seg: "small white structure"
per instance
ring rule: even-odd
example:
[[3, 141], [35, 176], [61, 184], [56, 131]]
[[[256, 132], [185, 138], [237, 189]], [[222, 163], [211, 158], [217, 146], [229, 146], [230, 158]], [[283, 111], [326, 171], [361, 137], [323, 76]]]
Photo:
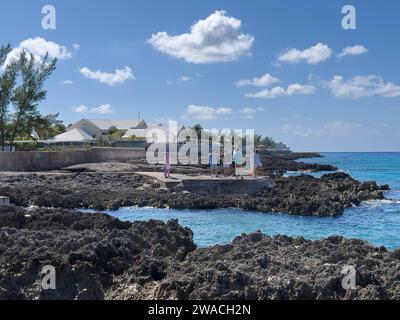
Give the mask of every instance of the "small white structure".
[[77, 128], [72, 128], [74, 129], [69, 130], [54, 137], [48, 140], [47, 142], [52, 143], [61, 143], [80, 142], [88, 142], [95, 141], [95, 139], [89, 135], [89, 134], [82, 130]]
[[274, 148], [275, 150], [282, 151], [290, 151], [290, 148], [287, 147], [286, 144], [285, 144], [281, 142], [278, 143], [277, 142]]

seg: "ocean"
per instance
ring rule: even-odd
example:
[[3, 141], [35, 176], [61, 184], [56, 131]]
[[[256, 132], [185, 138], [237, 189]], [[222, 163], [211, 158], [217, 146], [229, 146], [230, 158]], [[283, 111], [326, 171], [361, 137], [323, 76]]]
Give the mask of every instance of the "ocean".
[[[323, 158], [301, 159], [300, 161], [335, 165], [342, 171], [361, 181], [373, 180], [380, 184], [390, 184], [391, 190], [385, 193], [387, 200], [363, 202], [362, 206], [347, 208], [342, 215], [335, 217], [303, 217], [272, 213], [249, 212], [238, 209], [188, 210], [161, 209], [129, 207], [116, 211], [106, 211], [111, 215], [127, 221], [156, 219], [166, 221], [172, 219], [178, 219], [181, 225], [188, 227], [193, 230], [195, 243], [200, 247], [218, 244], [224, 244], [230, 242], [238, 235], [259, 230], [268, 235], [284, 234], [291, 236], [302, 236], [307, 239], [315, 240], [333, 235], [339, 235], [349, 238], [357, 238], [365, 240], [376, 246], [383, 246], [392, 250], [400, 247], [400, 152], [398, 153], [322, 153]], [[325, 173], [309, 173], [317, 177]], [[295, 172], [290, 172], [286, 175], [300, 174]]]

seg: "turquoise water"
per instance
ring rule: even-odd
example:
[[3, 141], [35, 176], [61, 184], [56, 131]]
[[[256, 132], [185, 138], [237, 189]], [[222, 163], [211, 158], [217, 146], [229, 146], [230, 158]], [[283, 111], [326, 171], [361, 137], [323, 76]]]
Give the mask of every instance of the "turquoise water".
[[400, 248], [400, 153], [326, 153], [324, 158], [307, 159], [302, 161], [333, 164], [343, 171], [360, 180], [374, 180], [381, 184], [389, 184], [393, 189], [385, 194], [388, 200], [366, 202], [358, 207], [346, 209], [343, 215], [336, 217], [300, 217], [283, 214], [271, 214], [245, 211], [237, 209], [198, 210], [182, 210], [143, 208], [123, 208], [117, 211], [108, 213], [121, 219], [130, 221], [156, 219], [165, 221], [176, 218], [184, 226], [191, 228], [194, 233], [194, 240], [200, 247], [230, 242], [234, 237], [242, 233], [247, 233], [259, 230], [268, 235], [284, 234], [292, 236], [302, 236], [309, 239], [318, 239], [332, 235], [340, 235], [350, 238], [358, 238], [366, 240], [377, 247], [382, 245], [390, 249]]

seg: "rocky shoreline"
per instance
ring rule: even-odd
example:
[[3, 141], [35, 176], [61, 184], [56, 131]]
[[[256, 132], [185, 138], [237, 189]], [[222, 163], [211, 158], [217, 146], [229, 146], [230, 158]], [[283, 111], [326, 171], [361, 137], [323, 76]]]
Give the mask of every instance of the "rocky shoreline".
[[[198, 249], [193, 241], [192, 231], [179, 225], [177, 221], [123, 222], [102, 213], [86, 214], [72, 210], [77, 208], [112, 209], [133, 205], [142, 206], [202, 209], [231, 207], [268, 212], [284, 212], [290, 214], [324, 216], [341, 214], [346, 207], [357, 205], [363, 200], [384, 199], [383, 192], [389, 186], [379, 186], [374, 182], [358, 182], [343, 172], [328, 173], [318, 179], [308, 175], [284, 177], [285, 171], [335, 171], [335, 167], [299, 162], [299, 158], [319, 156], [316, 154], [287, 154], [283, 155], [263, 155], [262, 173], [273, 178], [276, 187], [251, 195], [225, 194], [195, 194], [177, 187], [168, 190], [153, 179], [135, 174], [136, 171], [159, 171], [160, 166], [150, 166], [144, 162], [84, 164], [49, 173], [0, 173], [0, 194], [11, 197], [13, 206], [0, 206], [0, 299], [400, 299], [400, 249], [390, 252], [383, 247], [375, 248], [360, 240], [333, 236], [317, 241], [281, 236], [269, 237], [257, 232], [239, 236], [229, 244]], [[46, 265], [52, 265], [56, 271], [57, 290], [41, 290], [41, 270]], [[342, 269], [346, 265], [354, 266], [357, 273], [357, 289], [344, 290], [340, 282], [343, 278]], [[207, 168], [200, 166], [175, 166], [173, 172], [194, 175], [207, 173]], [[26, 208], [33, 205], [47, 208]]]
[[[372, 247], [363, 241], [333, 236], [319, 241], [312, 241], [284, 236], [267, 237], [259, 232], [239, 236], [229, 244], [198, 249], [193, 242], [193, 233], [187, 228], [183, 228], [175, 220], [164, 223], [159, 221], [139, 222], [123, 222], [104, 214], [86, 214], [65, 209], [36, 209], [28, 210], [14, 206], [0, 207], [0, 299], [281, 299], [400, 299], [400, 249], [391, 252], [382, 247]], [[42, 290], [40, 270], [46, 265], [52, 265], [56, 271], [57, 290]], [[356, 289], [344, 290], [341, 284], [343, 278], [342, 269], [346, 264], [356, 268]]]
[[[78, 208], [88, 208], [100, 210], [115, 210], [121, 207], [132, 206], [149, 206], [158, 208], [195, 209], [236, 208], [264, 212], [279, 212], [298, 215], [333, 216], [341, 214], [346, 207], [357, 205], [366, 200], [384, 199], [383, 192], [389, 186], [379, 186], [374, 182], [358, 182], [346, 174], [337, 172], [324, 175], [319, 179], [306, 175], [283, 178], [283, 173], [289, 170], [332, 171], [337, 169], [329, 165], [307, 164], [293, 160], [309, 155], [314, 156], [316, 154], [289, 154], [287, 155], [264, 155], [262, 159], [263, 163], [262, 174], [271, 176], [276, 185], [271, 189], [266, 189], [256, 194], [222, 194], [218, 193], [200, 194], [192, 193], [179, 187], [167, 189], [161, 186], [159, 182], [150, 178], [134, 174], [137, 171], [156, 171], [162, 169], [158, 166], [151, 166], [142, 161], [133, 161], [129, 163], [105, 163], [74, 166], [56, 174], [25, 173], [21, 174], [0, 174], [0, 194], [10, 197], [13, 204], [26, 207], [30, 205], [73, 209]], [[208, 169], [203, 166], [175, 166], [172, 172], [192, 175], [208, 173]]]

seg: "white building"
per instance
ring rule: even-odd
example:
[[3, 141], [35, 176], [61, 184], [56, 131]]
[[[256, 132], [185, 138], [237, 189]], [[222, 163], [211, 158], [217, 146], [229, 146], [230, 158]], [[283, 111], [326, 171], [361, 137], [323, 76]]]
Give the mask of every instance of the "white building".
[[287, 145], [281, 142], [278, 143], [277, 142], [274, 148], [274, 150], [283, 151], [290, 151], [290, 149], [291, 148], [287, 147]]
[[101, 140], [106, 141], [110, 140], [109, 134], [110, 128], [115, 128], [117, 132], [114, 134], [113, 141], [124, 140], [141, 140], [146, 141], [148, 133], [152, 137], [148, 142], [153, 142], [157, 141], [161, 143], [168, 142], [179, 142], [178, 139], [180, 132], [185, 129], [185, 127], [172, 124], [164, 125], [160, 123], [148, 124], [142, 119], [138, 120], [114, 120], [82, 119], [69, 127], [68, 127], [67, 131], [47, 141], [47, 143], [52, 143], [63, 142], [67, 143], [93, 142]]
[[145, 128], [132, 128], [128, 130], [122, 138], [125, 139], [131, 139], [131, 138], [147, 140], [148, 143], [156, 142], [160, 143], [173, 142], [178, 142], [180, 132], [186, 128], [183, 126], [177, 126], [175, 127], [165, 126], [160, 123], [158, 124], [150, 124]]
[[52, 138], [47, 141], [49, 143], [63, 143], [82, 142], [80, 143], [87, 142], [91, 142], [97, 140], [84, 131], [78, 128], [74, 128], [72, 129], [67, 131], [56, 136]]
[[119, 120], [97, 119], [82, 119], [71, 126], [66, 130], [69, 131], [76, 129], [83, 131], [95, 139], [98, 140], [102, 139], [108, 141], [109, 129], [115, 127], [117, 130], [117, 135], [122, 136], [130, 129], [144, 129], [148, 126], [145, 121], [141, 119], [137, 120]]

